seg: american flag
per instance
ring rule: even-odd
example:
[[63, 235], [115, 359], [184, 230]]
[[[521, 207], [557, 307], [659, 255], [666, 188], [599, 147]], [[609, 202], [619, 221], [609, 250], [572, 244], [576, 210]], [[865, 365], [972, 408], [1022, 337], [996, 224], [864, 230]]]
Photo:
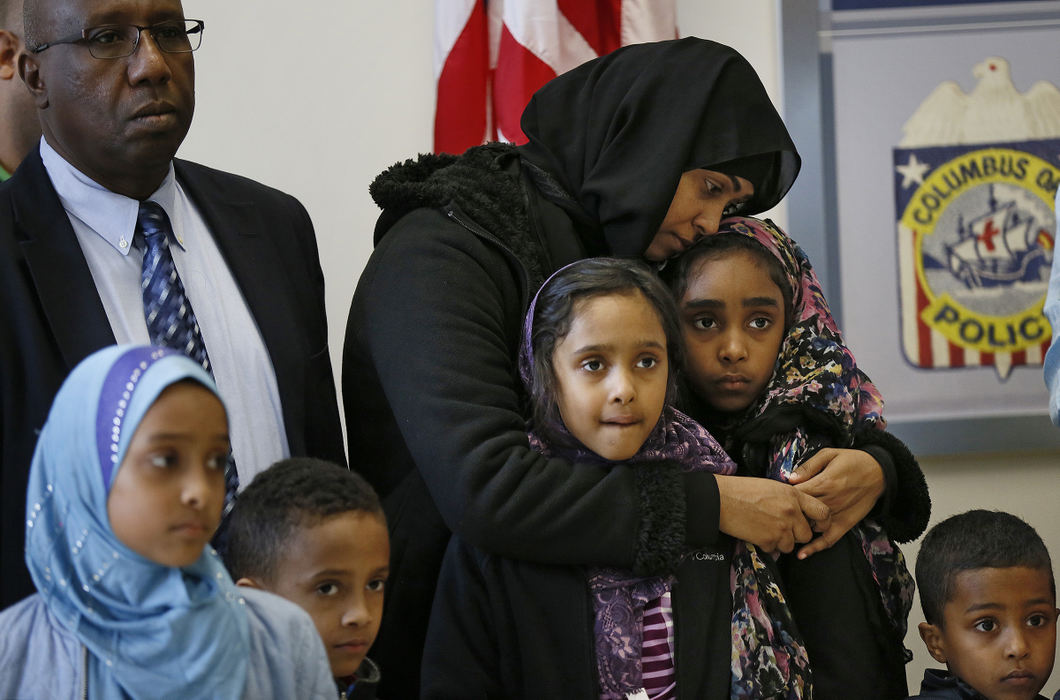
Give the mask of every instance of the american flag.
[[460, 153], [473, 146], [493, 139], [523, 144], [526, 140], [519, 126], [520, 115], [533, 93], [548, 80], [582, 63], [628, 44], [676, 38], [676, 0], [436, 0], [436, 24], [434, 61], [437, 96], [434, 137], [435, 152]]

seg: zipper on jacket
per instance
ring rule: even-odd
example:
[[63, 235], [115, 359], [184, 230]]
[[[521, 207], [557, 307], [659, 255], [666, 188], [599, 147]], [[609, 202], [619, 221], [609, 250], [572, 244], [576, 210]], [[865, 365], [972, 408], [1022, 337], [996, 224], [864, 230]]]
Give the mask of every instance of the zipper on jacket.
[[529, 288], [528, 274], [523, 263], [508, 246], [503, 243], [499, 238], [476, 223], [466, 221], [459, 216], [450, 205], [445, 208], [446, 216], [472, 233], [494, 244], [511, 259], [515, 261], [520, 277], [522, 292], [522, 306], [524, 310], [528, 308], [532, 292]]

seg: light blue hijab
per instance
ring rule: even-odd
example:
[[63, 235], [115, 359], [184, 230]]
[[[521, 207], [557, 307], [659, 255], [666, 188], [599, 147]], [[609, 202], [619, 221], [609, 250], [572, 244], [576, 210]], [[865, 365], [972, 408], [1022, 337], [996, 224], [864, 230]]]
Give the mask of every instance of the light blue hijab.
[[136, 427], [163, 390], [177, 382], [192, 379], [217, 395], [215, 382], [197, 363], [169, 350], [144, 346], [115, 346], [94, 353], [76, 367], [59, 390], [38, 441], [31, 468], [27, 498], [26, 562], [40, 595], [57, 620], [83, 643], [88, 651], [88, 685], [91, 698], [211, 697], [240, 698], [246, 682], [249, 642], [247, 614], [242, 600], [216, 553], [209, 546], [194, 564], [181, 568], [159, 565], [130, 550], [112, 532], [107, 512], [107, 496]]

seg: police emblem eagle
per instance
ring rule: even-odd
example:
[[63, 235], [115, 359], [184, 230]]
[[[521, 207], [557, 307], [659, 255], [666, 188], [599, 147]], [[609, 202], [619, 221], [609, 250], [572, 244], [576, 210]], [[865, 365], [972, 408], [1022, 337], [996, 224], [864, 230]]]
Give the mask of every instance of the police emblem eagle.
[[1055, 222], [1054, 199], [1060, 179], [1060, 91], [1051, 82], [1039, 81], [1023, 94], [1014, 87], [1006, 59], [991, 56], [972, 69], [978, 84], [967, 94], [952, 80], [938, 85], [905, 123], [901, 143], [893, 150], [900, 282], [902, 343], [906, 361], [921, 369], [994, 367], [1003, 381], [1015, 366], [1040, 366], [1051, 341], [1050, 327], [1042, 312], [1053, 257]]

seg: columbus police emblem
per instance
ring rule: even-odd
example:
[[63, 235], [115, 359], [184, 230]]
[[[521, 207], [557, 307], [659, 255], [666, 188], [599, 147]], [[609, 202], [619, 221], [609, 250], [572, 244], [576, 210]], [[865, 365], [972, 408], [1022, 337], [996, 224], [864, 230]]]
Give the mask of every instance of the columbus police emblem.
[[1007, 378], [1015, 365], [1041, 365], [1052, 334], [1042, 311], [1053, 256], [1055, 223], [1054, 199], [1060, 179], [1060, 90], [1041, 80], [1024, 94], [1014, 88], [1005, 59], [994, 57], [974, 67], [980, 83], [967, 95], [953, 82], [945, 82], [933, 91], [904, 126], [904, 138], [894, 154], [903, 347], [907, 362], [923, 368], [995, 367], [1001, 379]]

